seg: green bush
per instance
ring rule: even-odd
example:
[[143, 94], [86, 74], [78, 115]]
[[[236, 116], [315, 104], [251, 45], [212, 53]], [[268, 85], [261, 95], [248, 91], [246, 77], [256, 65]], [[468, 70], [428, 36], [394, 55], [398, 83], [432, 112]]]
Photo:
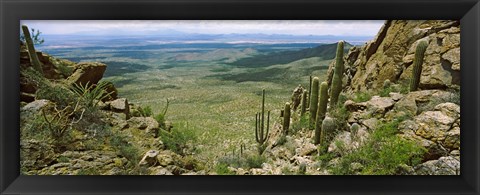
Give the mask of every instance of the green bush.
[[382, 89], [379, 94], [380, 97], [389, 97], [390, 92], [394, 92], [394, 91], [393, 87], [389, 86], [391, 87], [382, 88]]
[[[424, 147], [418, 145], [412, 141], [406, 140], [396, 135], [398, 128], [398, 124], [406, 118], [400, 118], [386, 123], [380, 124], [378, 128], [374, 130], [366, 143], [356, 150], [341, 157], [338, 165], [331, 168], [332, 173], [338, 175], [349, 175], [353, 174], [372, 175], [391, 175], [395, 173], [399, 166], [406, 164], [412, 166], [416, 165], [421, 162], [421, 158], [426, 151]], [[359, 163], [364, 166], [360, 171], [351, 169], [351, 163]]]
[[215, 172], [219, 175], [233, 175], [236, 174], [228, 169], [228, 165], [226, 164], [220, 163], [215, 166]]
[[197, 137], [196, 135], [196, 131], [188, 126], [188, 123], [184, 123], [183, 125], [175, 125], [175, 128], [172, 128], [171, 132], [163, 131], [164, 130], [159, 131], [159, 137], [161, 137], [162, 141], [167, 148], [179, 154], [183, 154], [183, 149], [187, 147], [187, 143], [190, 142], [195, 142]]
[[370, 93], [367, 91], [360, 91], [356, 93], [355, 94], [353, 101], [358, 103], [361, 102], [369, 101], [372, 97]]
[[153, 114], [152, 110], [150, 106], [145, 106], [147, 107], [139, 107], [138, 110], [139, 111], [141, 116], [144, 117], [149, 117], [153, 115]]
[[127, 141], [126, 142], [126, 138], [120, 135], [113, 134], [110, 138], [110, 143], [121, 155], [122, 156], [128, 159], [131, 163], [131, 164], [136, 165], [139, 161], [141, 157], [140, 151]]
[[251, 155], [247, 157], [246, 160], [248, 168], [261, 168], [263, 163], [266, 162], [266, 157], [265, 157], [261, 155]]
[[96, 107], [98, 102], [106, 98], [111, 95], [112, 92], [108, 93], [107, 91], [108, 85], [111, 83], [107, 82], [100, 82], [96, 85], [90, 84], [87, 82], [85, 85], [79, 84], [74, 83], [70, 88], [71, 91], [77, 95], [80, 100], [81, 100], [85, 107], [91, 108], [95, 108]]

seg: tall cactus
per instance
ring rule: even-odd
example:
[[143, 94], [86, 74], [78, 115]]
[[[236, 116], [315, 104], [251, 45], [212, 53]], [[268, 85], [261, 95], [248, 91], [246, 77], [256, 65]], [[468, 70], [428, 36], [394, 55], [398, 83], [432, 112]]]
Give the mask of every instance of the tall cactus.
[[410, 84], [410, 91], [416, 91], [418, 88], [420, 81], [421, 74], [422, 70], [422, 66], [423, 62], [424, 54], [428, 46], [428, 43], [425, 41], [423, 40], [419, 42], [416, 48], [415, 55], [415, 57], [413, 61], [413, 65], [412, 78]]
[[332, 108], [337, 104], [339, 95], [342, 90], [342, 83], [344, 67], [343, 57], [344, 47], [344, 41], [339, 41], [337, 47], [336, 56], [336, 60], [334, 72], [331, 85], [331, 92], [330, 107]]
[[270, 111], [268, 111], [267, 115], [267, 119], [266, 132], [265, 129], [264, 123], [265, 119], [264, 112], [265, 111], [264, 107], [265, 101], [265, 89], [263, 89], [262, 92], [262, 109], [261, 113], [257, 113], [256, 116], [255, 136], [257, 143], [260, 143], [258, 144], [262, 145], [266, 142], [268, 137], [269, 125]]
[[319, 79], [318, 77], [314, 77], [312, 83], [312, 88], [310, 100], [310, 116], [309, 125], [310, 129], [313, 129], [315, 124], [315, 120], [317, 111], [318, 102], [319, 84]]
[[301, 110], [301, 116], [305, 116], [304, 115], [306, 111], [307, 105], [308, 104], [307, 101], [307, 92], [308, 91], [304, 90], [302, 95]]
[[328, 99], [328, 83], [326, 82], [322, 82], [320, 85], [320, 93], [318, 107], [316, 119], [315, 132], [314, 140], [314, 144], [319, 144], [320, 140], [320, 136], [321, 132], [322, 121], [324, 120], [326, 114]]
[[22, 30], [24, 35], [27, 48], [30, 59], [30, 61], [34, 69], [41, 73], [43, 76], [43, 71], [42, 66], [43, 66], [38, 57], [35, 49], [34, 44], [29, 31], [28, 26], [24, 25], [22, 25]]
[[283, 121], [283, 131], [285, 135], [289, 135], [288, 134], [290, 123], [290, 118], [291, 114], [290, 103], [288, 102], [286, 102], [284, 110]]
[[333, 134], [336, 128], [336, 124], [334, 119], [329, 117], [325, 117], [323, 120], [322, 125], [322, 129], [320, 137], [320, 143], [321, 149], [320, 154], [322, 154], [326, 153], [328, 149], [328, 145], [331, 140], [333, 136]]
[[309, 93], [307, 97], [307, 108], [310, 108], [311, 90], [312, 92], [312, 76], [309, 76]]

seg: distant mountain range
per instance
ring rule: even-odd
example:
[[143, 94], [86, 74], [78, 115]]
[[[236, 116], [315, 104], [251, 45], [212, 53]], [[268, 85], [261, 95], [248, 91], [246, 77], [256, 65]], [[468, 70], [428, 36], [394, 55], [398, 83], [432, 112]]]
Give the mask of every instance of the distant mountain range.
[[[334, 59], [336, 54], [337, 42], [332, 44], [323, 44], [316, 47], [303, 49], [294, 51], [287, 51], [275, 52], [267, 54], [263, 54], [251, 57], [243, 58], [229, 64], [231, 65], [243, 67], [264, 67], [276, 64], [285, 64], [293, 62], [299, 60], [314, 57], [319, 57], [326, 60]], [[353, 45], [347, 42], [344, 47], [344, 53], [347, 53], [348, 51]]]

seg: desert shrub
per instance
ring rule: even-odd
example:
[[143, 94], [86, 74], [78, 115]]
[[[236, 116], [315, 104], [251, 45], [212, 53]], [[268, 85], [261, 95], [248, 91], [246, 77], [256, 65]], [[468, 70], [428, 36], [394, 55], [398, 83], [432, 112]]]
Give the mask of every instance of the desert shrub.
[[280, 136], [276, 142], [276, 145], [279, 146], [284, 145], [287, 141], [287, 139], [285, 135], [281, 135], [283, 136]]
[[262, 155], [249, 155], [251, 156], [247, 156], [246, 161], [248, 168], [261, 168], [263, 163], [266, 162], [266, 157], [265, 157]]
[[[367, 142], [356, 150], [345, 154], [341, 157], [338, 165], [331, 168], [332, 174], [343, 175], [359, 174], [366, 175], [390, 175], [395, 173], [399, 166], [404, 165], [404, 164], [413, 166], [421, 162], [421, 159], [426, 150], [426, 149], [412, 141], [406, 140], [396, 135], [398, 128], [398, 124], [406, 118], [400, 118], [386, 123], [380, 124], [372, 133]], [[351, 168], [352, 163], [359, 163], [363, 166], [361, 170], [357, 172]]]
[[163, 131], [159, 131], [159, 136], [161, 137], [162, 141], [167, 148], [179, 154], [183, 154], [183, 149], [187, 147], [188, 142], [195, 142], [197, 137], [196, 134], [195, 129], [192, 128], [188, 126], [188, 123], [184, 123], [183, 125], [177, 125], [170, 131], [172, 132]]
[[141, 116], [144, 117], [149, 117], [153, 115], [153, 114], [152, 110], [150, 106], [147, 106], [143, 107], [138, 107], [138, 110]]
[[294, 134], [299, 131], [303, 129], [305, 129], [309, 127], [309, 114], [308, 112], [299, 118], [299, 120], [294, 120], [291, 125], [291, 133]]
[[62, 84], [52, 83], [49, 82], [43, 85], [40, 85], [39, 89], [36, 92], [36, 99], [46, 99], [56, 103], [59, 109], [63, 109], [69, 106], [75, 106], [75, 105], [77, 99], [73, 93], [67, 88]]
[[358, 91], [358, 92], [354, 94], [354, 96], [353, 101], [358, 103], [359, 102], [363, 102], [368, 101], [370, 100], [372, 96], [371, 96], [370, 92], [366, 91]]
[[390, 87], [383, 88], [380, 90], [379, 95], [381, 97], [389, 97], [390, 92], [394, 92], [395, 91], [393, 87], [392, 86], [388, 86]]
[[120, 135], [113, 134], [110, 138], [110, 143], [120, 154], [122, 156], [126, 158], [130, 161], [132, 165], [137, 165], [135, 164], [139, 162], [141, 154], [139, 150], [126, 140], [126, 138]]
[[87, 82], [85, 85], [81, 84], [74, 83], [70, 88], [71, 91], [77, 95], [80, 100], [81, 100], [85, 107], [94, 108], [96, 107], [99, 101], [108, 97], [111, 93], [107, 93], [107, 88], [109, 84], [109, 82], [100, 82], [96, 85], [90, 84]]
[[[31, 28], [31, 32], [30, 35], [34, 45], [39, 45], [44, 43], [44, 39], [40, 37], [41, 33], [37, 28], [36, 32], [34, 28]], [[26, 41], [25, 36], [23, 32], [24, 31], [20, 31], [20, 40], [21, 42], [25, 42]]]
[[227, 164], [219, 163], [220, 164], [216, 164], [215, 168], [215, 172], [219, 175], [233, 175], [236, 174], [228, 169], [228, 165]]

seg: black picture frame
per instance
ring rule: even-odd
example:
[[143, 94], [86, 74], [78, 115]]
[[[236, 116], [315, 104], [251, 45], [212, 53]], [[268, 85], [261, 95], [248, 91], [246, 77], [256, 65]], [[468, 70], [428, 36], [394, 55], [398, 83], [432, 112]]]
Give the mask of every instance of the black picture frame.
[[[1, 47], [0, 87], [0, 194], [157, 194], [293, 194], [480, 194], [479, 122], [480, 80], [480, 4], [478, 0], [303, 0], [172, 0], [155, 1], [151, 0], [119, 0], [115, 1], [103, 0], [0, 0]], [[23, 176], [19, 175], [19, 49], [18, 39], [20, 20], [56, 20], [60, 19], [93, 20], [101, 19], [108, 20], [197, 19], [294, 19], [433, 19], [452, 19], [461, 21], [461, 113], [462, 117], [461, 126], [461, 176], [455, 176]]]

